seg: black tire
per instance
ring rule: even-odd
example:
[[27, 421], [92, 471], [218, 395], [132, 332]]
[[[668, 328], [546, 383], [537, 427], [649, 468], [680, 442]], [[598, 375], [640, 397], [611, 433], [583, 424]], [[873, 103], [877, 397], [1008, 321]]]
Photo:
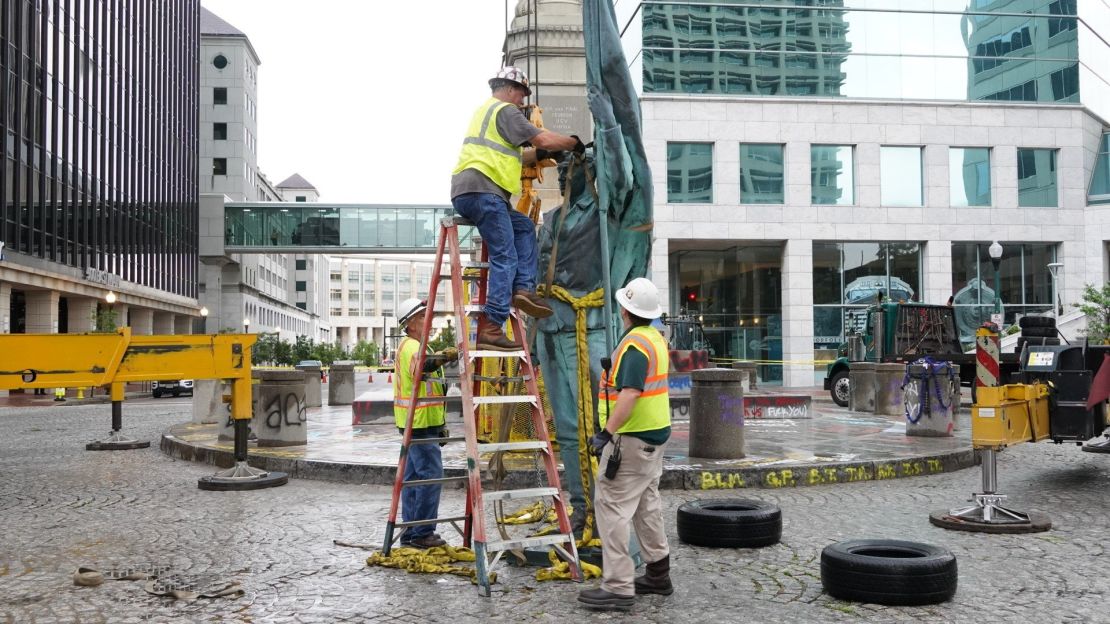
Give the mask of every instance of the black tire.
[[958, 573], [955, 556], [948, 550], [934, 545], [896, 540], [852, 540], [829, 545], [821, 553], [821, 579], [826, 592], [832, 596], [844, 600], [890, 605], [916, 605], [935, 604], [949, 600], [957, 593]]
[[849, 407], [850, 389], [849, 380], [850, 376], [848, 370], [841, 370], [834, 374], [830, 381], [830, 393], [833, 401], [840, 407]]
[[685, 543], [699, 546], [733, 548], [754, 548], [772, 545], [779, 542], [782, 530], [781, 511], [777, 506], [760, 500], [735, 498], [737, 499], [707, 499], [690, 501], [680, 506], [677, 512], [677, 528], [679, 539]]
[[162, 395], [161, 391], [156, 389], [152, 391], [153, 397], [153, 398], [157, 399], [161, 397]]
[[180, 397], [181, 392], [179, 390], [175, 390], [173, 391], [172, 392], [172, 396], [175, 398]]
[[1028, 337], [1055, 337], [1058, 335], [1056, 327], [1028, 327], [1021, 330], [1021, 336]]
[[1049, 346], [1062, 344], [1059, 337], [1047, 337], [1025, 336], [1020, 336], [1017, 340], [1016, 349], [1019, 353], [1024, 345], [1035, 346]]
[[[1050, 316], [1024, 316], [1019, 319], [1019, 325], [1022, 330], [1033, 328], [1056, 328], [1056, 319]], [[1037, 334], [1029, 334], [1033, 335]]]

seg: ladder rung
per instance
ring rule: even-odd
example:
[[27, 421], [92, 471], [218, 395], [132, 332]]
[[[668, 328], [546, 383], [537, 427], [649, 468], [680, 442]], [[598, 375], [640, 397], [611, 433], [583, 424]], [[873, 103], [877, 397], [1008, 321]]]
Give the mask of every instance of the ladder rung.
[[461, 395], [446, 395], [448, 396], [426, 397], [418, 397], [416, 401], [419, 404], [435, 403], [439, 402], [448, 403], [457, 403], [461, 401]]
[[473, 404], [476, 406], [494, 404], [527, 403], [536, 403], [537, 399], [536, 395], [509, 395], [505, 396], [489, 396], [473, 397]]
[[[463, 280], [476, 281], [481, 279], [481, 274], [468, 274], [464, 273], [459, 277]], [[449, 273], [445, 274], [440, 274], [437, 279], [444, 280], [449, 280], [453, 277]]]
[[463, 306], [464, 312], [469, 313], [484, 313], [484, 306], [476, 304], [468, 304]]
[[472, 379], [476, 381], [491, 383], [520, 383], [531, 379], [531, 375], [515, 376], [491, 376], [475, 375]]
[[469, 351], [468, 355], [471, 359], [480, 358], [523, 358], [526, 354], [525, 350], [504, 351], [482, 350], [475, 351]]
[[417, 487], [421, 486], [451, 483], [463, 481], [466, 481], [470, 478], [467, 476], [454, 476], [450, 477], [406, 481], [402, 482], [402, 487]]
[[403, 522], [397, 522], [394, 526], [398, 528], [404, 528], [414, 526], [464, 521], [468, 518], [465, 516], [456, 516], [454, 517], [445, 517], [433, 519], [418, 520]]
[[455, 214], [441, 218], [441, 225], [445, 227], [454, 225], [455, 226], [473, 226], [474, 223], [462, 216]]
[[524, 549], [537, 546], [561, 544], [566, 543], [571, 540], [564, 534], [554, 534], [537, 537], [533, 537], [511, 540], [487, 542], [486, 547], [487, 552], [493, 552], [509, 550]]
[[556, 496], [559, 492], [557, 488], [549, 487], [542, 487], [538, 488], [534, 488], [510, 490], [484, 491], [483, 497], [484, 501], [513, 500], [527, 498], [534, 498], [548, 496]]
[[449, 437], [425, 438], [412, 438], [409, 445], [430, 444], [445, 443], [465, 441], [465, 437], [461, 436], [453, 436]]
[[504, 451], [537, 450], [547, 450], [549, 447], [547, 442], [533, 440], [529, 441], [479, 444], [478, 449], [479, 453], [488, 453]]

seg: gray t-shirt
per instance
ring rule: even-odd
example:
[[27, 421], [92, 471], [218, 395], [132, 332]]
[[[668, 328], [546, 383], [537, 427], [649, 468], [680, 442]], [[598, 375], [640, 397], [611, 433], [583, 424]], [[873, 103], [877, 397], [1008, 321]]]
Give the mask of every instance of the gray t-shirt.
[[[529, 141], [542, 131], [528, 120], [520, 109], [512, 105], [503, 108], [498, 112], [496, 120], [497, 131], [505, 140], [518, 147]], [[510, 194], [491, 180], [484, 174], [476, 169], [468, 168], [452, 176], [450, 193], [452, 199], [460, 195], [468, 193], [491, 193], [500, 195], [508, 202], [510, 198]]]

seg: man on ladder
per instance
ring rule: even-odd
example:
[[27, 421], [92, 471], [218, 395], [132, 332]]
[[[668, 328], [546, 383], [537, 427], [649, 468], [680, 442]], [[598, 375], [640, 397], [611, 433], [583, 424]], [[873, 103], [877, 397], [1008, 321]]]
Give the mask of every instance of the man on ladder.
[[[398, 324], [404, 328], [405, 336], [397, 348], [396, 373], [393, 380], [395, 425], [404, 433], [416, 370], [418, 350], [422, 340], [425, 314], [427, 307], [426, 301], [410, 297], [397, 309], [400, 314]], [[405, 481], [414, 480], [439, 479], [443, 477], [442, 459], [439, 445], [429, 443], [412, 445], [408, 449], [404, 477]], [[404, 521], [437, 519], [442, 485], [433, 484], [406, 488], [402, 500], [402, 517]], [[445, 424], [445, 404], [441, 402], [417, 404], [414, 415], [412, 438], [448, 438]], [[401, 538], [401, 546], [420, 548], [441, 546], [447, 543], [435, 532], [434, 523], [407, 527]], [[433, 373], [447, 363], [457, 359], [457, 352], [452, 347], [441, 354], [430, 354], [425, 357], [423, 374]], [[426, 380], [421, 385], [418, 397], [444, 396], [444, 385], [440, 382]]]
[[489, 252], [490, 266], [484, 313], [479, 319], [476, 346], [477, 350], [512, 351], [522, 349], [519, 335], [510, 340], [502, 330], [511, 305], [536, 318], [544, 318], [552, 314], [552, 310], [536, 293], [537, 254], [535, 224], [525, 215], [511, 208], [509, 198], [521, 190], [522, 146], [529, 143], [541, 150], [584, 152], [585, 147], [579, 138], [540, 129], [531, 124], [519, 108], [531, 91], [526, 73], [514, 67], [504, 67], [489, 83], [493, 95], [474, 111], [451, 182], [452, 203], [456, 212], [475, 224]]

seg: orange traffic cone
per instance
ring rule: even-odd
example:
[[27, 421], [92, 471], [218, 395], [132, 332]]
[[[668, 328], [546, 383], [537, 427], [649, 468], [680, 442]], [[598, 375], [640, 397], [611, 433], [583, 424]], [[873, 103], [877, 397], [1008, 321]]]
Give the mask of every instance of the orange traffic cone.
[[368, 376], [368, 382], [371, 383], [373, 382], [373, 377], [372, 373], [369, 373]]
[[387, 383], [392, 383], [392, 376], [391, 372], [388, 376], [387, 381]]

